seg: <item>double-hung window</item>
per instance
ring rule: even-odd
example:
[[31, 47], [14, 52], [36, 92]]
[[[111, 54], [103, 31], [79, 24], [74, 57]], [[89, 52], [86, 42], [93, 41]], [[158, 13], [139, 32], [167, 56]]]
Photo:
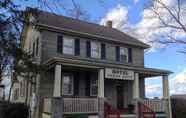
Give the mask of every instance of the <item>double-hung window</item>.
[[123, 62], [128, 62], [128, 49], [124, 47], [120, 47], [120, 61]]
[[74, 39], [69, 37], [62, 37], [64, 38], [63, 41], [63, 54], [67, 54], [74, 55]]
[[62, 94], [65, 95], [73, 95], [73, 75], [71, 74], [63, 74], [62, 79]]
[[101, 46], [99, 42], [91, 42], [91, 57], [96, 58], [100, 58], [101, 56]]
[[94, 78], [91, 78], [90, 83], [90, 95], [93, 96], [97, 96], [98, 92], [98, 80]]

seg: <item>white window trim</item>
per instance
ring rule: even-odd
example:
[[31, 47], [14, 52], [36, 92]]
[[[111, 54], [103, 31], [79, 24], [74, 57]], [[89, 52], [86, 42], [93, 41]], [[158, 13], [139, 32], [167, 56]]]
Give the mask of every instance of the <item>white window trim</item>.
[[[97, 58], [97, 59], [101, 58], [101, 43], [100, 42], [92, 41], [91, 42], [91, 50], [90, 48], [91, 54], [92, 59], [93, 58]], [[93, 43], [95, 43], [98, 47], [99, 49], [98, 56], [94, 56], [92, 52], [93, 52], [92, 49], [93, 51], [92, 47], [93, 49]]]
[[90, 96], [92, 96], [96, 97], [98, 93], [98, 92], [97, 90], [97, 94], [93, 94], [92, 89], [93, 86], [95, 87], [96, 86], [98, 91], [98, 82], [97, 84], [97, 85], [95, 84], [92, 86], [92, 81], [94, 80], [98, 81], [97, 82], [99, 81], [94, 78], [91, 78], [90, 81]]
[[[72, 73], [62, 73], [62, 89], [61, 87], [62, 91], [62, 95], [73, 95], [74, 91], [74, 77]], [[72, 82], [71, 91], [72, 89], [71, 93], [67, 94], [64, 94], [64, 87], [63, 89], [64, 85], [64, 81], [63, 77], [65, 76], [69, 76], [68, 75], [72, 77]]]
[[128, 62], [128, 48], [124, 47], [120, 47], [120, 56], [119, 54], [120, 58], [119, 56], [120, 62], [124, 62], [124, 60], [121, 60], [121, 51], [122, 49], [126, 49], [126, 55], [125, 53], [126, 57], [126, 62]]
[[[63, 41], [62, 50], [63, 54], [70, 55], [74, 55], [75, 53], [74, 48], [75, 50], [75, 39], [73, 37], [69, 37], [65, 36], [63, 37]], [[65, 40], [72, 40], [72, 53], [70, 53], [64, 52], [65, 45], [64, 47], [65, 42], [64, 44]]]

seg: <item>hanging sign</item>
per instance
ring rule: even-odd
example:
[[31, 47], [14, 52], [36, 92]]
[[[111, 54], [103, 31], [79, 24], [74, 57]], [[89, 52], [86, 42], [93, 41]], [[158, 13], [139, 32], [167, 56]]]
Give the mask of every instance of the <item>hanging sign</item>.
[[106, 68], [105, 71], [105, 78], [112, 79], [128, 80], [134, 80], [134, 72], [129, 70], [120, 69], [110, 68]]

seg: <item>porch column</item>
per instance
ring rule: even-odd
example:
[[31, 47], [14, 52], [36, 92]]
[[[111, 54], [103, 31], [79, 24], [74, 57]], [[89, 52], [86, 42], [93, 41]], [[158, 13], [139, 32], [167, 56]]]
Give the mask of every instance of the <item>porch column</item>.
[[55, 65], [55, 71], [54, 80], [54, 84], [53, 97], [60, 97], [61, 95], [61, 65]]
[[163, 88], [163, 98], [166, 99], [169, 97], [169, 88], [168, 79], [168, 75], [164, 75], [162, 78]]
[[140, 98], [139, 91], [140, 91], [139, 88], [140, 90], [139, 85], [139, 73], [134, 73], [134, 77], [133, 86], [133, 98], [135, 99], [139, 99]]
[[104, 98], [104, 69], [100, 69], [98, 73], [98, 97], [103, 98]]
[[99, 118], [104, 118], [104, 69], [99, 69], [98, 76], [98, 109], [99, 113], [97, 114], [99, 114]]
[[162, 77], [163, 91], [163, 99], [167, 101], [164, 101], [168, 103], [164, 105], [167, 105], [165, 106], [166, 110], [166, 112], [169, 118], [172, 118], [172, 114], [171, 103], [169, 92], [169, 86], [168, 75], [163, 75]]

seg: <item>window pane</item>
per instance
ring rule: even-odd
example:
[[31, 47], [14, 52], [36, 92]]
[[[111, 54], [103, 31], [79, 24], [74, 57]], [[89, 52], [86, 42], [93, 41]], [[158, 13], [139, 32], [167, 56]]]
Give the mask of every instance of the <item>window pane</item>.
[[128, 52], [127, 48], [121, 47], [120, 48], [120, 61], [123, 62], [127, 62], [128, 58]]
[[95, 42], [91, 42], [91, 57], [98, 58], [100, 58], [100, 43]]
[[91, 83], [90, 87], [91, 87], [90, 91], [90, 95], [95, 96], [97, 95], [98, 91], [98, 83], [97, 79], [93, 79], [95, 78], [91, 79]]
[[63, 53], [66, 54], [74, 54], [74, 39], [67, 38], [69, 39], [65, 38], [63, 42]]
[[66, 75], [64, 76], [63, 77], [63, 94], [66, 95], [71, 95], [73, 91], [72, 90], [73, 81], [72, 80], [72, 76], [70, 75]]

